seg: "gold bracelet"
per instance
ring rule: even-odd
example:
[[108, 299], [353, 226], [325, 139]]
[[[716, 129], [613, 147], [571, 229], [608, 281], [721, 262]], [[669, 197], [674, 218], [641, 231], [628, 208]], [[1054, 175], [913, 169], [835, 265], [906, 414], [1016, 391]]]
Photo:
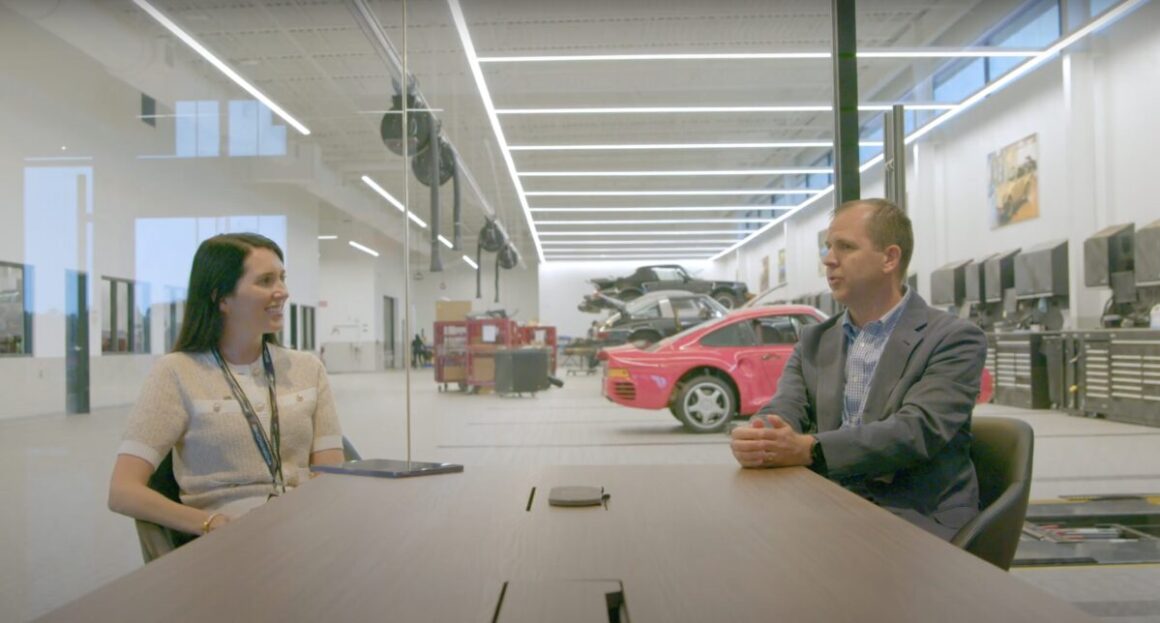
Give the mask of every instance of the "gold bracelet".
[[219, 513], [212, 513], [202, 524], [202, 534], [206, 534], [210, 533], [213, 520], [222, 515]]

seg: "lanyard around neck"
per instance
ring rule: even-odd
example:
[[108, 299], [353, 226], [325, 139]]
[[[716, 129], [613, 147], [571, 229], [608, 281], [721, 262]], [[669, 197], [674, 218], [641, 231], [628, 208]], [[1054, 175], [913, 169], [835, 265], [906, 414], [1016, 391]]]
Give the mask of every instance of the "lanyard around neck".
[[267, 437], [259, 422], [256, 412], [217, 348], [211, 350], [235, 398], [238, 402], [250, 428], [253, 439], [269, 470], [274, 488], [274, 495], [285, 493], [286, 489], [283, 473], [280, 446], [280, 432], [279, 415], [276, 397], [275, 371], [267, 344], [263, 343], [262, 356], [265, 372], [271, 412], [270, 427], [270, 434], [273, 444]]

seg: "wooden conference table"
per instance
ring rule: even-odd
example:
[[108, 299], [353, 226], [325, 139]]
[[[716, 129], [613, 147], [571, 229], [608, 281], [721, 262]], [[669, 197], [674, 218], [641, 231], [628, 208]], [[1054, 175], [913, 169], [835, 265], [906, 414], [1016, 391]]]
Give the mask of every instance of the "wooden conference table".
[[[570, 622], [609, 621], [605, 594], [622, 589], [629, 622], [852, 621], [1043, 622], [1093, 621], [1080, 611], [939, 540], [805, 469], [743, 470], [733, 466], [620, 466], [468, 467], [464, 473], [397, 480], [326, 474], [226, 527], [45, 616], [44, 621], [239, 621]], [[548, 489], [562, 485], [601, 485], [610, 496], [606, 507], [566, 508], [548, 506]]]

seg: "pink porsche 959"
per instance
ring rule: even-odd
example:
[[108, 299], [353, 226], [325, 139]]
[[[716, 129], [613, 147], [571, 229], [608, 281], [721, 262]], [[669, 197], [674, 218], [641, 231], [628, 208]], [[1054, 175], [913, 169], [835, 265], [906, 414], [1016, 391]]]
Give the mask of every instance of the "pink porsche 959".
[[[660, 341], [642, 349], [630, 344], [603, 349], [598, 356], [605, 363], [602, 390], [606, 398], [621, 405], [645, 409], [668, 409], [690, 432], [704, 433], [723, 431], [734, 417], [752, 415], [769, 402], [776, 392], [783, 370], [793, 351], [802, 328], [825, 320], [826, 316], [814, 307], [799, 305], [776, 305], [745, 308]], [[991, 393], [990, 375], [984, 369], [979, 402], [989, 401]]]

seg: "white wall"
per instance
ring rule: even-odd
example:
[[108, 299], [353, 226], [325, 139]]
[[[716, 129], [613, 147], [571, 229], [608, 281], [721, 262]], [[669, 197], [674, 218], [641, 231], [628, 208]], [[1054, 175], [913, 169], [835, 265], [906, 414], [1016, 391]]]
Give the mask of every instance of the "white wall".
[[[1160, 30], [1160, 4], [1150, 2], [1123, 21], [1092, 37], [1061, 58], [1052, 61], [933, 132], [908, 150], [908, 201], [917, 241], [911, 270], [919, 275], [919, 292], [928, 296], [930, 272], [949, 262], [1061, 239], [1069, 240], [1071, 307], [1070, 326], [1094, 327], [1109, 290], [1083, 287], [1082, 241], [1105, 226], [1133, 221], [1139, 227], [1159, 218], [1154, 191], [1154, 138], [1160, 135], [1160, 123], [1154, 114], [1160, 104]], [[826, 226], [833, 199], [828, 198], [788, 220], [788, 240], [779, 226], [717, 263], [716, 271], [724, 277], [739, 272], [753, 289], [760, 273], [760, 258], [768, 253], [774, 271], [778, 249], [788, 244], [788, 288], [777, 296], [787, 298], [826, 287], [823, 279], [817, 275], [816, 233]], [[987, 155], [1032, 133], [1039, 136], [1040, 218], [991, 230], [987, 211]], [[881, 196], [881, 166], [863, 175], [862, 197]]]
[[[139, 121], [140, 92], [110, 76], [107, 68], [5, 9], [0, 8], [0, 36], [4, 50], [21, 49], [21, 54], [0, 54], [0, 70], [9, 84], [21, 86], [5, 90], [0, 105], [5, 131], [0, 151], [0, 260], [32, 264], [35, 307], [33, 356], [0, 358], [0, 394], [11, 397], [0, 408], [0, 419], [64, 411], [65, 376], [64, 270], [82, 270], [89, 274], [91, 404], [92, 408], [131, 403], [154, 358], [165, 349], [166, 286], [185, 288], [193, 250], [200, 239], [237, 224], [238, 215], [281, 218], [293, 302], [317, 301], [318, 199], [290, 185], [254, 183], [248, 163], [226, 157], [187, 159], [141, 159], [142, 155], [174, 154], [173, 120], [160, 121], [155, 129]], [[153, 316], [152, 355], [101, 354], [101, 276], [149, 281]], [[160, 243], [155, 238], [138, 239], [141, 219], [172, 219], [175, 226]], [[207, 97], [194, 85], [185, 85], [185, 98]]]

